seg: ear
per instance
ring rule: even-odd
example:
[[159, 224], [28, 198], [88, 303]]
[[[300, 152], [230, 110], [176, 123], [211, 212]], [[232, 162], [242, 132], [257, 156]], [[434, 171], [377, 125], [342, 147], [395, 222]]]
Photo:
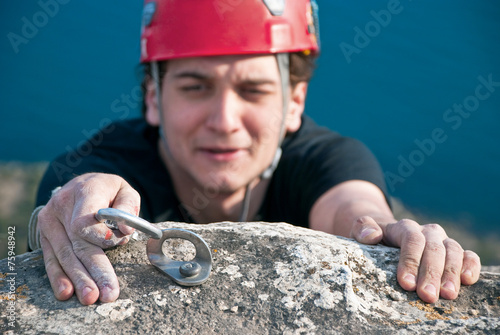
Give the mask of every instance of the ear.
[[146, 87], [146, 91], [144, 99], [145, 99], [146, 109], [145, 118], [148, 123], [152, 126], [160, 126], [160, 121], [161, 119], [159, 113], [157, 96], [156, 95], [156, 86], [153, 80], [150, 78], [147, 82]]
[[308, 84], [307, 82], [299, 82], [292, 90], [291, 94], [291, 98], [289, 102], [288, 111], [286, 122], [286, 126], [287, 132], [295, 132], [300, 128], [301, 124], [301, 117], [304, 111], [307, 92]]

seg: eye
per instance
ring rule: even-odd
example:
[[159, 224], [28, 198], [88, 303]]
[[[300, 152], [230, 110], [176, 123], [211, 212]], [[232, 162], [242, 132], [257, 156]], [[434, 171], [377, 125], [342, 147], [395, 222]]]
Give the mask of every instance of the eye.
[[245, 88], [242, 90], [244, 93], [260, 95], [268, 93], [266, 91], [256, 88]]
[[249, 84], [247, 85], [243, 85], [240, 87], [239, 94], [246, 100], [254, 102], [264, 102], [274, 94], [275, 90], [273, 86], [268, 84]]
[[207, 89], [207, 86], [203, 84], [194, 84], [190, 85], [186, 85], [181, 87], [181, 90], [187, 92], [199, 92], [203, 90]]
[[249, 84], [247, 85], [242, 85], [240, 89], [242, 93], [248, 95], [256, 97], [259, 96], [263, 96], [271, 94], [273, 92], [273, 88], [271, 85], [265, 84]]

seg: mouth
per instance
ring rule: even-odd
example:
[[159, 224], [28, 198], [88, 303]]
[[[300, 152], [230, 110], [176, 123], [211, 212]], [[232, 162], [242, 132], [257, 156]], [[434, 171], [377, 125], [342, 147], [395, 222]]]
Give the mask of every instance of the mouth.
[[211, 160], [218, 161], [229, 161], [234, 160], [240, 157], [245, 153], [246, 149], [236, 148], [231, 148], [211, 147], [207, 147], [205, 148], [201, 148], [200, 151], [202, 154]]

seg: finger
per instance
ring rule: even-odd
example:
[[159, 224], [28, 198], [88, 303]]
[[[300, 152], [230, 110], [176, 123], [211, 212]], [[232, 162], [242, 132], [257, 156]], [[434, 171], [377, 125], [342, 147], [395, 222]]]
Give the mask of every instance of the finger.
[[50, 221], [38, 221], [44, 225], [41, 240], [44, 240], [48, 258], [46, 262], [48, 265], [47, 273], [49, 277], [52, 287], [58, 287], [59, 283], [58, 279], [63, 279], [63, 284], [67, 283], [62, 275], [64, 273], [71, 282], [74, 290], [80, 302], [85, 305], [93, 304], [99, 298], [99, 291], [95, 283], [83, 265], [73, 251], [72, 243], [70, 241], [63, 226], [60, 222]]
[[[112, 207], [118, 209], [122, 210], [138, 217], [140, 208], [140, 196], [136, 190], [132, 188], [129, 184], [122, 180], [119, 191], [114, 199]], [[129, 226], [120, 223], [118, 226], [121, 232], [126, 235], [132, 234], [136, 230]]]
[[425, 247], [422, 257], [418, 275], [417, 288], [417, 294], [422, 300], [429, 303], [433, 303], [438, 300], [440, 291], [441, 281], [445, 265], [446, 255], [446, 249], [443, 242], [447, 237], [442, 227], [436, 224], [430, 224], [422, 227], [422, 233], [425, 237], [426, 240]]
[[60, 266], [54, 251], [46, 237], [42, 235], [40, 238], [40, 242], [47, 275], [51, 284], [52, 289], [56, 298], [59, 300], [66, 300], [70, 298], [74, 293], [74, 288], [72, 283]]
[[357, 241], [364, 244], [377, 244], [382, 240], [383, 236], [382, 229], [372, 217], [368, 216], [362, 216], [355, 220], [352, 226], [351, 232], [351, 236]]
[[101, 248], [83, 240], [81, 240], [73, 243], [73, 247], [76, 254], [90, 274], [90, 275], [97, 285], [99, 289], [99, 300], [102, 302], [113, 302], [118, 298], [120, 290], [119, 289], [119, 283], [113, 268], [109, 260]]
[[464, 255], [464, 252], [462, 248], [459, 243], [452, 239], [448, 238], [443, 241], [444, 246], [446, 249], [446, 256], [443, 274], [441, 279], [441, 283], [440, 294], [443, 298], [452, 300], [457, 298], [459, 292], [460, 286], [460, 275], [462, 267]]
[[134, 231], [132, 228], [126, 228], [121, 231], [115, 230], [110, 230], [103, 222], [98, 222], [95, 218], [95, 214], [99, 209], [110, 207], [114, 202], [124, 210], [130, 211], [126, 204], [136, 203], [139, 201], [137, 192], [130, 187], [121, 177], [109, 175], [100, 176], [93, 178], [84, 180], [75, 186], [76, 201], [71, 219], [69, 235], [71, 239], [81, 238], [95, 245], [105, 248], [125, 243], [129, 240], [125, 237], [124, 232], [128, 234]]
[[464, 253], [463, 263], [461, 275], [461, 280], [462, 284], [467, 285], [471, 285], [477, 282], [479, 278], [481, 267], [481, 262], [479, 256], [474, 252], [467, 249]]
[[400, 259], [398, 264], [397, 275], [398, 281], [402, 288], [408, 291], [415, 291], [417, 287], [418, 271], [423, 253], [425, 248], [425, 238], [421, 231], [420, 225], [414, 221], [405, 219], [393, 224], [388, 224], [384, 226], [384, 242], [391, 246], [400, 247]]
[[110, 229], [105, 223], [96, 221], [95, 212], [86, 214], [87, 210], [83, 210], [76, 206], [75, 209], [71, 224], [73, 228], [71, 233], [68, 234], [72, 240], [82, 239], [103, 249], [126, 243], [128, 239], [121, 231], [114, 229]]

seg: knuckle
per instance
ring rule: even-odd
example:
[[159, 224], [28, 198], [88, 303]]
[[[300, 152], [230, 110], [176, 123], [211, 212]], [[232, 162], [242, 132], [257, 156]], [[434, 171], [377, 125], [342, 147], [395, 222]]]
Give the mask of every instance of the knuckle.
[[416, 221], [409, 219], [403, 219], [399, 221], [398, 220], [398, 224], [402, 226], [407, 229], [416, 230], [416, 229], [420, 230], [420, 226]]
[[83, 198], [87, 197], [93, 193], [98, 185], [93, 179], [88, 179], [90, 180], [80, 180], [76, 182], [75, 183], [75, 192], [76, 198]]
[[68, 224], [66, 228], [68, 237], [71, 239], [69, 240], [75, 240], [79, 238], [86, 238], [88, 234], [88, 231], [86, 226], [83, 220], [77, 219], [71, 221], [69, 225]]
[[461, 267], [460, 267], [456, 265], [446, 264], [444, 271], [444, 275], [446, 276], [457, 277], [460, 275]]
[[442, 254], [442, 255], [446, 254], [446, 250], [444, 244], [438, 242], [432, 241], [427, 241], [426, 244], [426, 250], [430, 251], [434, 254]]
[[138, 195], [136, 196], [134, 193], [133, 197], [129, 197], [123, 198], [121, 200], [121, 206], [123, 206], [129, 210], [132, 214], [135, 214], [137, 208], [140, 203], [139, 199], [140, 199]]
[[427, 224], [423, 226], [422, 227], [423, 232], [427, 234], [431, 234], [433, 236], [446, 236], [446, 232], [445, 231], [440, 225], [435, 223], [430, 223], [432, 224]]
[[402, 264], [405, 268], [412, 269], [416, 271], [419, 267], [420, 263], [420, 258], [413, 255], [407, 255], [409, 256], [405, 257], [402, 263]]
[[107, 194], [111, 192], [116, 191], [123, 185], [127, 185], [131, 189], [132, 189], [124, 179], [118, 175], [101, 173], [92, 173], [90, 174], [83, 175], [79, 178], [75, 178], [73, 181], [74, 185], [73, 186], [76, 198], [85, 198], [93, 195], [98, 193]]
[[426, 277], [431, 279], [433, 281], [440, 282], [443, 272], [444, 269], [440, 269], [434, 266], [428, 265], [425, 270]]
[[117, 183], [120, 183], [125, 180], [120, 176], [115, 174], [106, 174], [105, 177], [108, 178], [113, 179], [113, 181]]
[[50, 272], [50, 269], [53, 269], [59, 267], [59, 262], [55, 256], [56, 255], [50, 254], [52, 255], [44, 255], [44, 261], [46, 269]]
[[104, 186], [105, 188], [105, 183], [103, 183], [103, 178], [108, 179], [108, 180], [112, 179], [112, 175], [108, 175], [100, 173], [90, 173], [81, 176], [74, 179], [73, 182], [75, 184], [73, 188], [75, 189], [77, 194], [85, 196], [93, 192], [94, 190]]
[[130, 189], [132, 194], [132, 197], [136, 199], [133, 200], [137, 201], [140, 201], [140, 195], [138, 191], [131, 187]]
[[[85, 252], [87, 250], [92, 246], [97, 246], [103, 249], [116, 246], [117, 242], [116, 238], [112, 237], [111, 239], [106, 240], [106, 232], [110, 230], [108, 228], [105, 233], [100, 231], [98, 225], [93, 225], [89, 226], [84, 224], [80, 222], [80, 223], [74, 225], [74, 229], [68, 233], [68, 235], [73, 244], [73, 248], [76, 254], [78, 255]], [[78, 220], [74, 221], [78, 223]]]
[[75, 240], [77, 241], [73, 241], [71, 247], [72, 250], [77, 256], [79, 259], [82, 255], [84, 256], [89, 248], [89, 244], [86, 242], [82, 240]]
[[38, 214], [38, 223], [39, 227], [45, 226], [45, 224], [49, 223], [52, 219], [52, 214], [47, 206], [45, 206]]
[[419, 232], [411, 232], [406, 236], [405, 241], [406, 246], [411, 250], [418, 249], [422, 250], [425, 246], [426, 244], [426, 240], [423, 234]]
[[70, 182], [56, 192], [52, 194], [52, 195], [47, 205], [50, 207], [52, 207], [54, 211], [59, 211], [65, 207], [72, 199], [73, 195], [73, 191]]
[[73, 265], [74, 255], [74, 251], [71, 244], [69, 244], [60, 248], [57, 252], [57, 259], [60, 265], [64, 268], [68, 267], [66, 266], [72, 267]]
[[89, 232], [89, 228], [84, 225], [79, 224], [79, 220], [76, 220], [72, 223], [70, 232], [68, 232], [68, 234], [71, 240], [76, 240], [79, 238], [83, 239], [87, 239], [90, 234]]
[[82, 238], [88, 243], [94, 246], [98, 246], [103, 249], [115, 246], [117, 245], [117, 240], [113, 232], [110, 237], [106, 237], [108, 233], [113, 231], [107, 228], [104, 232], [98, 229], [98, 225], [93, 225], [95, 226], [88, 227], [82, 230]]
[[110, 184], [117, 188], [119, 188], [123, 186], [130, 188], [131, 188], [129, 184], [126, 182], [124, 178], [118, 175], [112, 174], [106, 174], [101, 176], [106, 179], [106, 184]]
[[463, 248], [461, 246], [458, 242], [453, 239], [449, 238], [447, 238], [443, 241], [445, 248], [446, 246], [447, 253], [459, 253], [463, 254], [464, 252]]

